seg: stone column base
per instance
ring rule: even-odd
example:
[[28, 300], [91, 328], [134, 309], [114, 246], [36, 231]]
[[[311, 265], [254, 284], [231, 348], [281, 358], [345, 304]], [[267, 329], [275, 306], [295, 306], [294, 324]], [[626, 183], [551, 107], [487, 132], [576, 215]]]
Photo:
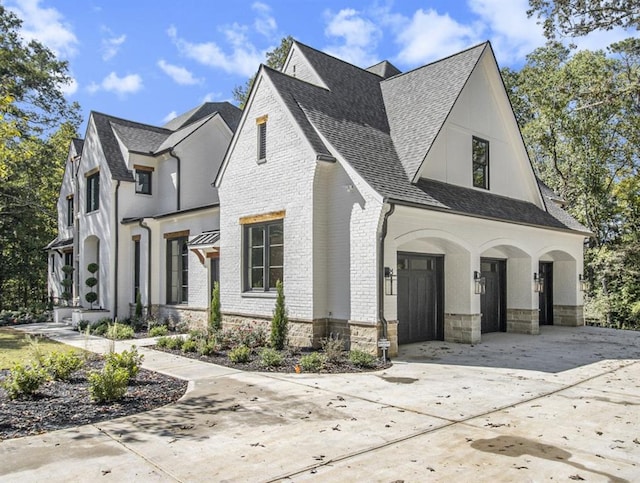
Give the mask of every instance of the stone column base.
[[445, 341], [449, 342], [473, 344], [479, 343], [481, 339], [481, 318], [480, 314], [452, 314], [446, 313], [444, 316], [444, 337]]
[[379, 337], [379, 325], [376, 323], [372, 323], [353, 321], [349, 321], [348, 324], [350, 337], [350, 350], [361, 350], [369, 353], [376, 356], [378, 352], [377, 342]]
[[583, 306], [553, 305], [553, 324], [559, 326], [568, 326], [572, 327], [585, 326]]
[[540, 333], [539, 326], [539, 311], [536, 309], [517, 309], [507, 308], [507, 333], [519, 333], [533, 335], [537, 335]]
[[[388, 321], [387, 326], [387, 338], [390, 342], [390, 347], [387, 352], [387, 357], [396, 357], [398, 354], [398, 321]], [[382, 355], [380, 351], [380, 356]]]

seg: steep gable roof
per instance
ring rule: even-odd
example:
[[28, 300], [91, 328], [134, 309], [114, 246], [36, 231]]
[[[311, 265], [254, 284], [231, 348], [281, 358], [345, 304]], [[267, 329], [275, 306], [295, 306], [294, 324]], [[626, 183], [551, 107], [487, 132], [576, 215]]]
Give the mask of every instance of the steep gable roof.
[[212, 114], [219, 113], [232, 132], [236, 131], [242, 114], [241, 110], [228, 102], [206, 102], [169, 121], [163, 127], [174, 131], [183, 128], [188, 125]]
[[414, 181], [422, 163], [480, 58], [489, 44], [484, 43], [452, 56], [384, 81], [381, 86], [392, 137], [400, 159], [408, 177]]
[[326, 85], [326, 89], [263, 66], [261, 71], [268, 77], [316, 153], [332, 155], [337, 151], [373, 189], [389, 201], [464, 215], [587, 233], [586, 229], [558, 206], [546, 211], [529, 202], [510, 199], [491, 193], [429, 180], [412, 180], [415, 174], [484, 51], [490, 46], [485, 43], [419, 69], [384, 80], [379, 75], [352, 65], [300, 43], [295, 43]]
[[78, 155], [82, 153], [83, 148], [84, 144], [84, 140], [79, 138], [72, 138], [72, 143], [75, 151]]
[[127, 167], [116, 136], [116, 132], [129, 142], [136, 147], [139, 152], [151, 151], [150, 147], [158, 142], [159, 137], [167, 137], [172, 132], [166, 129], [134, 122], [92, 111], [90, 115], [93, 118], [99, 140], [113, 180], [134, 181], [132, 173]]

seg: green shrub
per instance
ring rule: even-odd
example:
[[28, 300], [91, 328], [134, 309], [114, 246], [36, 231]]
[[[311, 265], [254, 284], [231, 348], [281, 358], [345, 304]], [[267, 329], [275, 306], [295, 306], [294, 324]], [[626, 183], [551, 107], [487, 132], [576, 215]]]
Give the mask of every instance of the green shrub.
[[129, 380], [129, 374], [127, 369], [108, 364], [100, 371], [95, 371], [89, 374], [89, 392], [91, 399], [99, 403], [103, 403], [116, 401], [122, 398], [126, 393]]
[[71, 374], [81, 368], [83, 364], [83, 361], [76, 351], [63, 352], [53, 351], [45, 359], [43, 367], [52, 378], [57, 381], [66, 381], [70, 378]]
[[206, 356], [213, 355], [219, 350], [219, 346], [214, 338], [210, 338], [208, 339], [200, 339], [197, 343], [197, 348], [196, 350], [198, 354]]
[[331, 335], [327, 338], [321, 340], [321, 346], [324, 352], [327, 361], [332, 363], [336, 363], [341, 361], [344, 357], [344, 343], [338, 334], [335, 336]]
[[228, 356], [231, 361], [235, 363], [244, 363], [249, 362], [251, 353], [251, 349], [245, 345], [241, 345], [234, 348], [229, 351]]
[[312, 352], [312, 353], [305, 355], [300, 358], [300, 366], [304, 371], [309, 372], [319, 372], [323, 368], [326, 361], [326, 357], [322, 354], [318, 352]]
[[2, 385], [7, 392], [10, 399], [14, 399], [25, 396], [29, 396], [35, 393], [43, 383], [48, 380], [48, 375], [42, 367], [38, 366], [33, 367], [24, 365], [21, 363], [15, 363], [8, 376], [2, 384]]
[[270, 343], [272, 348], [282, 350], [286, 344], [287, 340], [288, 324], [288, 319], [285, 304], [285, 299], [282, 282], [279, 279], [276, 284], [277, 293], [276, 304], [274, 310], [271, 326], [271, 330]]
[[115, 340], [121, 340], [132, 339], [135, 335], [133, 327], [116, 322], [108, 327], [106, 334], [108, 339]]
[[143, 309], [141, 301], [141, 293], [138, 291], [136, 295], [135, 314], [135, 318], [139, 320], [141, 320], [143, 316]]
[[46, 353], [40, 345], [39, 343], [40, 339], [39, 336], [35, 335], [26, 334], [25, 339], [29, 346], [29, 351], [32, 359], [36, 366], [42, 366], [44, 363], [46, 357]]
[[215, 333], [216, 339], [222, 348], [229, 349], [240, 345], [244, 345], [253, 349], [266, 346], [267, 337], [265, 329], [255, 321], [251, 323], [244, 323], [237, 327], [234, 327]]
[[183, 341], [182, 348], [181, 348], [183, 352], [188, 353], [192, 352], [196, 352], [198, 345], [198, 341], [195, 339], [189, 338]]
[[184, 340], [182, 337], [169, 337], [167, 343], [166, 347], [167, 349], [176, 350], [181, 350]]
[[103, 318], [98, 320], [95, 324], [91, 325], [91, 335], [101, 336], [101, 337], [106, 335], [109, 329], [109, 327], [112, 322], [111, 318]]
[[171, 337], [165, 336], [163, 335], [158, 338], [156, 342], [157, 347], [164, 348], [168, 348], [169, 343], [172, 339]]
[[138, 353], [136, 346], [132, 346], [130, 350], [125, 350], [120, 353], [111, 352], [106, 355], [106, 366], [111, 366], [115, 368], [121, 368], [126, 370], [129, 378], [134, 378], [139, 373], [140, 367], [144, 358], [144, 355]]
[[372, 355], [368, 353], [361, 350], [354, 349], [350, 351], [349, 356], [349, 361], [357, 367], [368, 368], [374, 367], [376, 363], [376, 358]]
[[260, 353], [260, 364], [264, 367], [268, 368], [281, 366], [283, 361], [283, 357], [281, 353], [271, 348], [264, 348]]
[[168, 330], [167, 326], [163, 325], [157, 325], [152, 327], [151, 327], [149, 331], [149, 336], [152, 337], [162, 336], [166, 336], [168, 332]]

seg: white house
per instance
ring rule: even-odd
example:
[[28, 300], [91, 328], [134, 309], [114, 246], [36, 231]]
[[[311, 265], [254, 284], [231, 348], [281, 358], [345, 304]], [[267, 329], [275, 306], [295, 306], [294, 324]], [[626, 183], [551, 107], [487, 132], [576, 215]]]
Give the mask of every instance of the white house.
[[314, 345], [331, 333], [339, 333], [354, 347], [375, 351], [380, 338], [390, 340], [392, 354], [399, 344], [427, 340], [444, 340], [477, 344], [485, 332], [502, 331], [538, 334], [540, 324], [583, 325], [581, 283], [584, 240], [589, 231], [566, 213], [552, 191], [536, 179], [489, 42], [403, 74], [386, 61], [364, 70], [295, 41], [281, 72], [261, 65], [236, 133], [216, 179], [220, 198], [221, 302], [225, 325], [250, 320], [269, 320], [275, 304], [275, 281], [283, 279], [294, 344]]
[[219, 224], [219, 205], [216, 191], [211, 185], [211, 173], [218, 170], [240, 117], [239, 108], [225, 103], [206, 103], [159, 127], [142, 124], [95, 112], [90, 115], [84, 142], [75, 140], [72, 144], [58, 204], [59, 218], [59, 235], [48, 247], [51, 254], [50, 289], [55, 298], [63, 294], [61, 266], [72, 264], [74, 268], [73, 299], [86, 309], [91, 306], [85, 301], [88, 288], [84, 282], [90, 275], [87, 268], [90, 263], [98, 263], [97, 301], [94, 306], [103, 310], [102, 316], [125, 318], [132, 313], [138, 293], [145, 308], [161, 317], [174, 316], [202, 323], [206, 322], [210, 293], [210, 281], [217, 278], [217, 243]]

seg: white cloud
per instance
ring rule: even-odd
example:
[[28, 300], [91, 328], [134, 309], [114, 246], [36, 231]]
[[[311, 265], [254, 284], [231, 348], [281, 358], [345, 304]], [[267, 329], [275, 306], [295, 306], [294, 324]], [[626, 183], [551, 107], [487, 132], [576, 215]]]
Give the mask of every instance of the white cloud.
[[69, 82], [66, 84], [62, 84], [60, 85], [60, 89], [64, 95], [65, 97], [69, 97], [76, 93], [79, 87], [78, 83], [76, 79], [72, 77], [70, 77]]
[[202, 98], [201, 103], [212, 102], [218, 100], [222, 98], [222, 93], [218, 92], [211, 92], [209, 93], [208, 93]]
[[476, 32], [480, 28], [459, 23], [447, 14], [441, 14], [431, 9], [425, 11], [418, 9], [411, 18], [400, 27], [396, 37], [396, 42], [402, 46], [397, 58], [403, 63], [413, 65], [423, 64], [465, 49], [476, 43], [479, 43], [480, 39]]
[[174, 109], [174, 111], [172, 111], [165, 116], [162, 121], [164, 125], [165, 124], [168, 123], [168, 122], [177, 117], [177, 113]]
[[538, 25], [536, 17], [528, 18], [526, 12], [528, 5], [528, 0], [511, 0], [507, 2], [500, 0], [468, 0], [469, 9], [478, 16], [480, 20], [488, 29], [491, 41], [497, 57], [501, 63], [509, 64], [515, 61], [523, 60], [526, 55], [545, 43], [542, 27]]
[[172, 26], [166, 31], [177, 47], [181, 54], [204, 65], [221, 69], [227, 72], [248, 77], [253, 75], [265, 57], [265, 52], [259, 52], [256, 48], [248, 39], [245, 34], [246, 27], [236, 24], [223, 28], [224, 35], [231, 46], [230, 52], [225, 52], [216, 42], [193, 43], [179, 37], [176, 28]]
[[637, 36], [633, 31], [624, 29], [619, 27], [613, 29], [608, 31], [595, 31], [583, 37], [568, 39], [572, 42], [581, 50], [590, 50], [594, 51], [601, 50], [606, 50], [606, 48], [613, 43], [618, 42], [627, 38]]
[[382, 31], [370, 20], [364, 17], [362, 13], [352, 9], [342, 9], [335, 15], [330, 12], [325, 13], [328, 21], [325, 31], [325, 36], [341, 39], [343, 43], [327, 46], [324, 51], [353, 64], [365, 67], [375, 64], [378, 60], [375, 51], [378, 42], [382, 35]]
[[109, 35], [109, 38], [102, 38], [102, 59], [106, 61], [114, 57], [119, 51], [122, 45], [126, 40], [126, 33], [119, 36], [115, 36], [113, 32], [107, 28], [103, 28], [103, 31]]
[[104, 78], [100, 84], [93, 82], [87, 87], [87, 90], [91, 95], [101, 90], [109, 92], [113, 92], [120, 95], [135, 93], [143, 88], [142, 78], [137, 74], [130, 74], [120, 78], [115, 72], [111, 72], [108, 76]]
[[72, 57], [76, 52], [76, 48], [78, 41], [69, 24], [64, 21], [64, 18], [60, 12], [53, 8], [43, 8], [39, 6], [40, 0], [16, 0], [15, 5], [6, 7], [20, 17], [23, 21], [21, 33], [25, 40], [37, 40], [46, 46], [59, 56], [66, 57]]
[[196, 78], [193, 75], [190, 71], [183, 67], [170, 64], [165, 61], [166, 60], [160, 59], [157, 64], [163, 72], [165, 72], [168, 76], [172, 78], [175, 83], [182, 85], [193, 85], [202, 83], [202, 79]]
[[266, 4], [258, 1], [252, 4], [252, 10], [256, 12], [257, 16], [254, 22], [254, 26], [255, 30], [270, 40], [277, 32], [277, 23], [271, 12], [271, 8]]

